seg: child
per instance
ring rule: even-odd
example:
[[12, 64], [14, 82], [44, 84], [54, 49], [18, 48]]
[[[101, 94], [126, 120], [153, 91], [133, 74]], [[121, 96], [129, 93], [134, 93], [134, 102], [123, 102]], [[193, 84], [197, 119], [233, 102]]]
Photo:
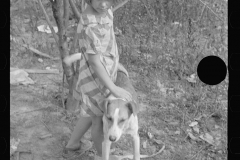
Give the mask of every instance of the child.
[[[82, 14], [77, 28], [78, 40], [78, 47], [81, 53], [80, 65], [76, 91], [80, 97], [81, 94], [83, 103], [81, 110], [81, 116], [74, 130], [68, 143], [65, 148], [65, 152], [77, 150], [81, 148], [79, 142], [81, 138], [92, 125], [92, 129], [91, 133], [94, 144], [99, 156], [101, 157], [103, 136], [103, 132], [102, 117], [103, 113], [101, 104], [106, 97], [111, 93], [116, 97], [122, 98], [130, 101], [132, 97], [130, 93], [114, 84], [117, 74], [117, 69], [121, 70], [127, 74], [127, 71], [119, 63], [119, 58], [118, 51], [113, 28], [113, 14], [111, 8], [115, 0], [84, 0], [88, 4]], [[64, 59], [67, 62], [68, 57]]]

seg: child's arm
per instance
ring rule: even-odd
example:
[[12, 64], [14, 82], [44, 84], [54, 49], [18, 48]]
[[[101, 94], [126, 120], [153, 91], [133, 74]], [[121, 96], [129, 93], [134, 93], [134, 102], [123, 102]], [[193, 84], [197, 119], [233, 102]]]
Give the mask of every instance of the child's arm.
[[103, 65], [100, 61], [100, 54], [88, 54], [89, 62], [89, 63], [94, 71], [97, 75], [99, 79], [102, 83], [104, 85], [108, 88], [113, 95], [119, 98], [123, 98], [129, 101], [133, 100], [132, 99], [132, 97], [130, 93], [123, 89], [115, 85], [110, 78], [105, 69]]

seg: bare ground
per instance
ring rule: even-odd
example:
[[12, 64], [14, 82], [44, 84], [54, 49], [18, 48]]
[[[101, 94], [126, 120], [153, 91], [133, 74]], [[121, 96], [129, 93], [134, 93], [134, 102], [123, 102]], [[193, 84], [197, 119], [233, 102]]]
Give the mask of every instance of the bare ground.
[[[32, 159], [37, 160], [47, 160], [64, 159], [62, 156], [62, 149], [66, 144], [70, 136], [78, 116], [77, 112], [73, 114], [66, 112], [61, 106], [61, 87], [60, 87], [62, 78], [61, 75], [34, 74], [29, 76], [36, 82], [34, 85], [24, 86], [11, 86], [10, 91], [10, 114], [11, 124], [10, 137], [16, 139], [20, 139], [20, 143], [18, 146], [20, 160], [24, 159], [28, 160]], [[141, 138], [141, 154], [152, 154], [156, 152], [165, 144], [165, 149], [158, 155], [152, 158], [147, 158], [150, 160], [164, 159], [175, 160], [209, 159], [205, 157], [215, 157], [215, 159], [226, 159], [226, 154], [224, 150], [220, 150], [216, 153], [210, 152], [211, 147], [209, 144], [202, 141], [194, 141], [188, 137], [184, 129], [184, 118], [173, 111], [170, 115], [165, 111], [167, 107], [164, 98], [151, 98], [145, 93], [138, 90], [140, 105], [139, 123], [140, 127], [139, 133]], [[132, 153], [132, 148], [131, 137], [126, 136], [121, 138], [121, 140], [112, 146], [114, 154], [121, 155], [127, 153]], [[93, 159], [95, 151], [94, 147], [78, 157], [68, 158], [73, 160], [76, 159], [89, 160]], [[138, 76], [136, 74], [130, 73], [131, 78], [135, 87]], [[224, 128], [224, 125], [220, 122], [213, 120], [213, 124]], [[90, 140], [91, 140], [90, 134], [88, 131], [84, 138]], [[11, 160], [17, 159], [18, 154], [16, 152], [11, 158]], [[156, 105], [149, 105], [153, 103]]]

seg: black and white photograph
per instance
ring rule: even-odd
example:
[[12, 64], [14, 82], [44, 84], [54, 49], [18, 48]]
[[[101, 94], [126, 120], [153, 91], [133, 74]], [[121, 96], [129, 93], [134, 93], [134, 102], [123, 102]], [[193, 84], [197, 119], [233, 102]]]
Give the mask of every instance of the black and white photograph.
[[10, 0], [10, 160], [228, 160], [228, 88], [229, 84], [228, 61], [228, 0]]

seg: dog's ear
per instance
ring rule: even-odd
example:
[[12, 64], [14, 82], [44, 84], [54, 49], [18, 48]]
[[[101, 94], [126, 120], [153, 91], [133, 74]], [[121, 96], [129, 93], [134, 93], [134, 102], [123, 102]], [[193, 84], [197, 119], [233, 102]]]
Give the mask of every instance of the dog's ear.
[[126, 105], [129, 111], [129, 117], [130, 117], [132, 113], [135, 117], [136, 113], [136, 109], [135, 104], [131, 103], [133, 102], [128, 102]]
[[107, 113], [108, 109], [108, 106], [110, 102], [109, 99], [104, 99], [102, 103], [102, 108], [104, 113]]

